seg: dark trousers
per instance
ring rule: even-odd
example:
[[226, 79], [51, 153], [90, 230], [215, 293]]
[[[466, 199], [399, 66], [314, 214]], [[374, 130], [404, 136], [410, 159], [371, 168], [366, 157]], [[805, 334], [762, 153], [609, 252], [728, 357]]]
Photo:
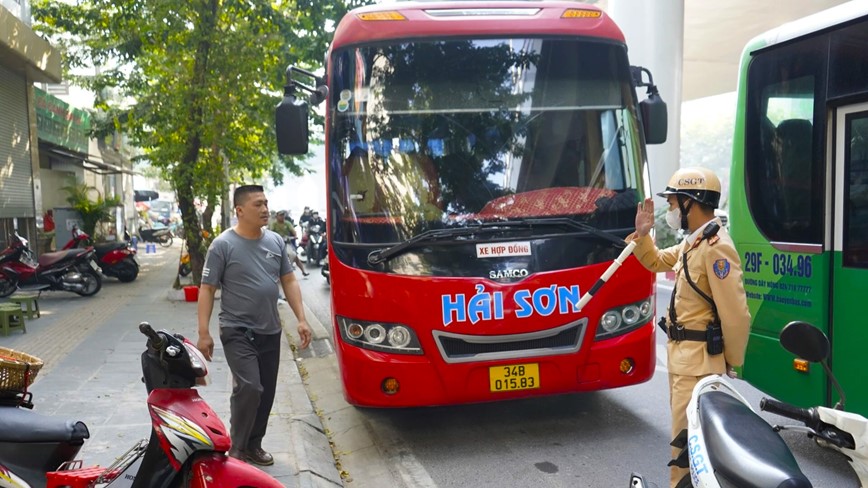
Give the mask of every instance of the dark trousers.
[[244, 450], [260, 448], [262, 440], [266, 432], [267, 424], [275, 396], [280, 355], [280, 333], [266, 335], [254, 333], [248, 329], [232, 327], [220, 327], [220, 336], [227, 362], [233, 377], [233, 390], [230, 399], [230, 435], [233, 448]]

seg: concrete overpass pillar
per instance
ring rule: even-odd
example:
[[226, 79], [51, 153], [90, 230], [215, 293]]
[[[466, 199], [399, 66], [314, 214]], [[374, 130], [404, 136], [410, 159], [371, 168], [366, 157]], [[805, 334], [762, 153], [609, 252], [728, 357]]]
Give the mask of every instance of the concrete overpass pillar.
[[[666, 144], [648, 146], [648, 153], [651, 189], [655, 193], [663, 190], [671, 174], [680, 167], [680, 133], [684, 24], [684, 4], [682, 0], [609, 0], [607, 12], [620, 27], [626, 38], [630, 64], [648, 67], [668, 109], [668, 135]], [[640, 101], [644, 96], [644, 92], [639, 90]]]

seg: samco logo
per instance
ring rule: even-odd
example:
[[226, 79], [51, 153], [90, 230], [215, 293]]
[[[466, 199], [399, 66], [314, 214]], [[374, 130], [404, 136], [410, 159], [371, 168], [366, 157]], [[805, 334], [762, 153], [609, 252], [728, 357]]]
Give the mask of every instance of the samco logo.
[[517, 278], [526, 277], [530, 274], [527, 269], [504, 269], [502, 270], [494, 270], [490, 271], [489, 275], [490, 279]]

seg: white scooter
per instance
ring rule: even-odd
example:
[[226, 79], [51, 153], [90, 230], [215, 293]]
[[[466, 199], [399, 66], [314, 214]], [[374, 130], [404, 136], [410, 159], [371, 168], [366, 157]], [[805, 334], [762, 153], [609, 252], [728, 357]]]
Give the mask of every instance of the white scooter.
[[[671, 462], [675, 465], [690, 468], [690, 477], [683, 480], [679, 487], [714, 488], [726, 487], [759, 488], [772, 487], [805, 488], [813, 486], [801, 471], [792, 453], [777, 431], [786, 429], [805, 432], [822, 446], [835, 449], [846, 455], [864, 488], [868, 488], [868, 420], [860, 415], [843, 411], [844, 395], [826, 362], [830, 349], [828, 340], [823, 332], [806, 322], [795, 321], [787, 324], [781, 332], [779, 340], [785, 349], [803, 359], [821, 364], [831, 379], [841, 399], [834, 409], [820, 406], [804, 409], [764, 397], [760, 403], [760, 409], [803, 422], [805, 425], [771, 426], [756, 413], [726, 378], [714, 375], [702, 379], [695, 387], [687, 411], [688, 429], [672, 442], [674, 446], [684, 448], [680, 456]], [[633, 473], [630, 480], [630, 488], [648, 488], [653, 486], [640, 475]]]

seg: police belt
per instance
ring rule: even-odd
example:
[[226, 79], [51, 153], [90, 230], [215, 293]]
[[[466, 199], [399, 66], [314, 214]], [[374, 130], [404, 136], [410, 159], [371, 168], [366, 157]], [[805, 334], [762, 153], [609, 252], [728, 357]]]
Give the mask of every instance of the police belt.
[[682, 326], [678, 325], [674, 327], [667, 325], [665, 317], [661, 317], [658, 323], [659, 327], [664, 331], [669, 339], [676, 341], [682, 341], [687, 340], [691, 341], [706, 342], [708, 340], [706, 331], [687, 329]]

